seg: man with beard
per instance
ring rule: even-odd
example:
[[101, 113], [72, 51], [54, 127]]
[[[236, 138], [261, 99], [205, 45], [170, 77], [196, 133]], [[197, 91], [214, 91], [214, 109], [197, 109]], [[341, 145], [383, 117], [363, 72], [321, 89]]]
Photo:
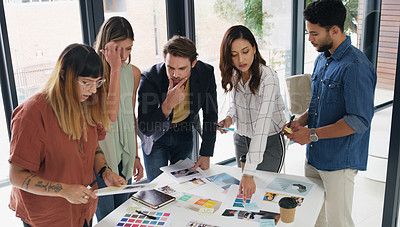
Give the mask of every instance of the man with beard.
[[346, 10], [342, 2], [338, 0], [318, 0], [308, 5], [304, 12], [306, 27], [309, 33], [309, 40], [320, 54], [315, 61], [312, 77], [312, 96], [308, 110], [291, 124], [292, 134], [285, 132], [289, 139], [300, 144], [307, 144], [305, 171], [306, 177], [313, 177], [322, 179], [325, 190], [325, 200], [315, 226], [353, 227], [354, 223], [351, 216], [354, 190], [354, 178], [359, 170], [366, 170], [369, 144], [370, 126], [374, 111], [374, 93], [376, 82], [376, 72], [373, 66], [363, 53], [351, 45], [350, 37], [344, 34], [344, 23], [346, 16]]
[[[165, 45], [163, 50], [164, 62], [153, 66], [149, 69], [143, 72], [138, 90], [138, 133], [141, 139], [147, 178], [149, 182], [162, 173], [160, 167], [175, 163], [180, 160], [192, 157], [193, 139], [192, 131], [193, 127], [202, 137], [199, 159], [192, 168], [209, 169], [210, 158], [213, 154], [216, 137], [217, 105], [216, 85], [213, 67], [197, 59], [196, 45], [188, 38], [181, 36], [173, 36]], [[199, 114], [200, 108], [202, 112], [202, 127], [200, 127]]]

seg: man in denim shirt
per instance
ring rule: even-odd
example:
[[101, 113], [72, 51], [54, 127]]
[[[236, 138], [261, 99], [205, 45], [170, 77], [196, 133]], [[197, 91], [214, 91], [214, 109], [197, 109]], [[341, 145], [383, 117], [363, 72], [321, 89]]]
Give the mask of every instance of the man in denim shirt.
[[346, 10], [341, 1], [331, 0], [318, 0], [308, 5], [304, 11], [304, 15], [309, 36], [309, 40], [320, 54], [316, 59], [312, 76], [312, 96], [308, 110], [291, 124], [292, 134], [286, 133], [289, 139], [300, 144], [307, 144], [305, 171], [306, 176], [322, 179], [325, 189], [325, 201], [315, 226], [353, 227], [354, 223], [351, 216], [354, 190], [354, 178], [359, 170], [366, 170], [369, 144], [370, 126], [374, 111], [374, 93], [376, 82], [376, 73], [372, 65], [363, 53], [351, 45], [350, 37], [344, 34], [344, 23], [346, 15]]

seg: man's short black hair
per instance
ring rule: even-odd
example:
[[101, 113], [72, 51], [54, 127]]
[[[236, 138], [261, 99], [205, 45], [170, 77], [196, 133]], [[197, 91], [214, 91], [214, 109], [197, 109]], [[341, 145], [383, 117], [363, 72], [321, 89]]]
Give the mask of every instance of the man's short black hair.
[[305, 20], [313, 24], [318, 24], [322, 27], [324, 27], [328, 30], [335, 25], [340, 28], [343, 33], [344, 31], [344, 24], [346, 16], [346, 9], [341, 0], [318, 0], [309, 4], [306, 8], [303, 13]]

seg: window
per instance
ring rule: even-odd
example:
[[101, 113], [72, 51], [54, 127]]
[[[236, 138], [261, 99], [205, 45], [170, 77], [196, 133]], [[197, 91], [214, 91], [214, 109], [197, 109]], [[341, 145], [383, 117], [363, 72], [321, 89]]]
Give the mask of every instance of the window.
[[[268, 65], [278, 72], [280, 79], [282, 89], [281, 93], [284, 94], [283, 86], [285, 82], [285, 78], [290, 72], [290, 66], [291, 42], [291, 0], [276, 1], [272, 0], [255, 1], [251, 0], [195, 0], [196, 43], [199, 55], [199, 59], [214, 66], [214, 72], [216, 77], [218, 101], [218, 120], [220, 121], [224, 119], [229, 108], [230, 100], [230, 95], [224, 93], [221, 84], [221, 79], [219, 65], [220, 46], [223, 36], [227, 29], [233, 25], [242, 24], [249, 28], [255, 36], [261, 53]], [[235, 156], [232, 133], [223, 134], [217, 133], [214, 156], [211, 163], [222, 161]], [[260, 14], [254, 14], [253, 11], [260, 11]]]
[[8, 131], [6, 121], [4, 108], [2, 104], [3, 104], [1, 89], [0, 87], [0, 104], [1, 102], [0, 109], [0, 147], [3, 147], [2, 152], [0, 152], [0, 181], [8, 177], [8, 171], [9, 167], [8, 162], [9, 152], [9, 142]]
[[[40, 90], [53, 68], [58, 57], [63, 49], [68, 45], [72, 43], [82, 43], [81, 25], [80, 16], [79, 1], [68, 1], [52, 2], [48, 4], [19, 4], [11, 2], [4, 4], [4, 8], [14, 74], [18, 99], [18, 103], [21, 103], [32, 95]], [[1, 152], [0, 160], [1, 164], [0, 179], [5, 179], [8, 175], [8, 167], [9, 145], [8, 137], [4, 114], [3, 105], [0, 105], [0, 146], [7, 149]]]
[[105, 12], [105, 20], [116, 15], [126, 18], [131, 24], [133, 28], [135, 40], [131, 55], [132, 57], [131, 63], [137, 66], [142, 71], [146, 70], [154, 64], [163, 61], [162, 52], [162, 48], [167, 40], [166, 14], [165, 1], [161, 0], [146, 1], [130, 0], [121, 0], [119, 1], [115, 1], [115, 6], [116, 12]]
[[58, 57], [63, 49], [71, 43], [82, 43], [81, 25], [79, 1], [77, 0], [71, 1], [59, 1], [46, 4], [22, 4], [10, 3], [4, 5], [12, 60], [13, 68], [19, 104], [38, 91], [47, 80], [48, 75], [52, 70]]

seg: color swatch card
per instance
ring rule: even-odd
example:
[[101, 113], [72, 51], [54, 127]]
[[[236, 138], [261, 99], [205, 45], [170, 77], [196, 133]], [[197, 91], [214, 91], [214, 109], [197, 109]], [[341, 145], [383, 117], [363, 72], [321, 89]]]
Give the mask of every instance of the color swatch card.
[[177, 199], [178, 203], [175, 205], [190, 209], [196, 212], [199, 212], [201, 208], [210, 208], [214, 209], [213, 212], [217, 211], [220, 207], [222, 203], [221, 201], [214, 200], [185, 193], [183, 194]]
[[171, 214], [167, 212], [158, 212], [154, 211], [138, 210], [141, 208], [134, 208], [132, 213], [132, 209], [128, 208], [126, 213], [117, 224], [116, 226], [131, 227], [159, 227], [170, 226], [170, 218]]
[[244, 204], [250, 204], [251, 198], [251, 196], [246, 197], [246, 199], [244, 199], [243, 194], [239, 194], [241, 195], [236, 195], [236, 197], [234, 201], [233, 206], [234, 207], [244, 208]]
[[224, 204], [229, 204], [227, 205], [236, 208], [245, 208], [245, 205], [255, 201], [251, 201], [252, 197], [252, 196], [245, 197], [247, 198], [245, 199], [243, 198], [243, 194], [238, 194], [239, 192], [239, 186], [234, 184], [235, 185], [231, 185], [228, 190], [226, 199], [224, 200]]
[[307, 195], [314, 185], [313, 183], [309, 183], [298, 181], [281, 178], [275, 178], [271, 183], [267, 185], [268, 190], [269, 189], [276, 190], [281, 192], [303, 196]]

